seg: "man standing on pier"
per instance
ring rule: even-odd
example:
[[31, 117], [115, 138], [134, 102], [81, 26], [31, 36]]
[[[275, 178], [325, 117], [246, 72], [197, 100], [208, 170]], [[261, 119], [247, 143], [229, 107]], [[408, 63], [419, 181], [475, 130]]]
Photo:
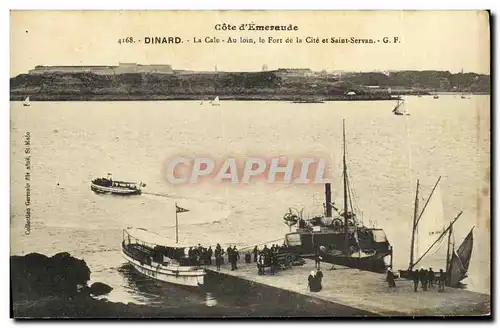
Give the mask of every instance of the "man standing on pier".
[[319, 270], [320, 268], [320, 262], [321, 264], [320, 259], [321, 261], [320, 253], [319, 249], [316, 249], [315, 256], [315, 268]]
[[428, 277], [428, 271], [422, 268], [420, 270], [420, 280], [422, 287], [423, 290], [426, 291], [427, 291]]
[[445, 284], [446, 280], [446, 276], [443, 270], [444, 269], [440, 269], [440, 274], [438, 282], [438, 291], [440, 292], [444, 292]]
[[434, 285], [435, 275], [431, 267], [430, 269], [429, 267], [428, 276], [429, 287], [433, 287]]
[[226, 250], [227, 252], [228, 262], [231, 263], [231, 260], [232, 248], [230, 244]]
[[387, 275], [386, 280], [388, 283], [389, 287], [393, 288], [396, 287], [394, 274], [393, 273], [391, 269], [388, 269], [387, 271]]
[[239, 253], [235, 245], [232, 250], [232, 254], [234, 258], [234, 268], [235, 270], [238, 269], [237, 266], [237, 262], [240, 258]]
[[418, 268], [417, 270], [413, 271], [411, 271], [412, 277], [414, 284], [414, 292], [418, 292], [418, 286], [420, 275]]
[[257, 262], [258, 256], [258, 248], [256, 245], [253, 250], [253, 261], [256, 262]]
[[217, 271], [220, 271], [220, 267], [222, 263], [222, 250], [218, 244], [219, 247], [215, 249], [215, 259], [216, 263]]

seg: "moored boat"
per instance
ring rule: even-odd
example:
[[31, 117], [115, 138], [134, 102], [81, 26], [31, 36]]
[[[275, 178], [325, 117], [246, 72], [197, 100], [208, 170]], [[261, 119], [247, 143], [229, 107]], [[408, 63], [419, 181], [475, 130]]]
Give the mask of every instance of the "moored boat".
[[142, 182], [138, 183], [121, 181], [116, 181], [112, 179], [109, 173], [107, 178], [97, 178], [91, 181], [91, 190], [97, 193], [111, 194], [120, 195], [138, 195], [142, 193], [141, 188], [146, 186]]
[[406, 111], [407, 110], [403, 108], [404, 100], [402, 100], [399, 98], [397, 99], [397, 103], [396, 105], [392, 111], [393, 114], [396, 115], [411, 115]]
[[140, 228], [128, 228], [123, 230], [122, 253], [123, 257], [141, 274], [145, 276], [156, 280], [179, 285], [196, 287], [204, 285], [205, 269], [197, 263], [192, 263], [192, 260], [187, 256], [188, 249], [195, 245], [185, 245], [163, 237], [153, 232]]
[[[422, 266], [422, 263], [441, 263], [441, 268], [446, 276], [446, 285], [452, 287], [461, 287], [462, 281], [467, 275], [472, 254], [473, 244], [473, 227], [455, 252], [452, 240], [454, 223], [462, 216], [462, 211], [447, 225], [445, 225], [441, 193], [439, 185], [441, 178], [440, 176], [431, 192], [429, 197], [419, 215], [418, 212], [419, 196], [419, 182], [417, 179], [417, 184], [414, 208], [413, 225], [410, 248], [410, 262], [407, 270], [399, 270], [401, 277], [411, 279], [414, 268], [418, 265]], [[446, 236], [448, 236], [448, 241], [445, 243]], [[443, 246], [447, 244], [446, 251]]]
[[[367, 227], [360, 223], [352, 207], [352, 196], [348, 181], [345, 142], [345, 127], [344, 130], [344, 158], [343, 162], [344, 202], [343, 210], [337, 209], [331, 201], [331, 187], [328, 182], [325, 186], [325, 212], [323, 216], [304, 219], [301, 212], [294, 214], [290, 211], [284, 217], [285, 223], [290, 226], [297, 225], [296, 231], [286, 234], [285, 243], [290, 249], [296, 251], [301, 255], [305, 257], [320, 256], [325, 262], [377, 272], [384, 272], [387, 267], [385, 260], [386, 256], [391, 256], [390, 266], [392, 266], [392, 248], [383, 229]], [[334, 209], [337, 214], [332, 214]]]
[[220, 104], [219, 96], [217, 96], [213, 99], [215, 100], [210, 101], [211, 105], [214, 106], [219, 106]]

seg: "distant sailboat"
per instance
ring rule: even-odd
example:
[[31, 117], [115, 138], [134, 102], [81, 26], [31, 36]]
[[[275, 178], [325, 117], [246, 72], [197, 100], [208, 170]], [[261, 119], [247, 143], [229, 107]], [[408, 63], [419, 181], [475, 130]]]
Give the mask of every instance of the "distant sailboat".
[[30, 106], [30, 101], [29, 97], [30, 99], [29, 95], [24, 101], [23, 106]]
[[212, 105], [213, 106], [219, 106], [220, 104], [219, 100], [219, 96], [216, 96], [215, 99], [210, 102]]
[[392, 111], [393, 114], [396, 115], [410, 115], [410, 114], [406, 112], [402, 106], [404, 104], [404, 100], [398, 99], [396, 105]]
[[439, 99], [439, 95], [434, 95], [433, 99], [434, 98], [435, 99]]

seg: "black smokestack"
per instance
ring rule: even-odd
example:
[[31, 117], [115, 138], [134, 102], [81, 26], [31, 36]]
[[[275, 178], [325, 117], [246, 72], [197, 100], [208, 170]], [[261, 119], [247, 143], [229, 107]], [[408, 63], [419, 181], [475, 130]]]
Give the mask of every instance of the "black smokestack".
[[325, 199], [326, 213], [326, 217], [332, 217], [332, 212], [331, 193], [331, 185], [330, 183], [326, 183], [325, 186]]

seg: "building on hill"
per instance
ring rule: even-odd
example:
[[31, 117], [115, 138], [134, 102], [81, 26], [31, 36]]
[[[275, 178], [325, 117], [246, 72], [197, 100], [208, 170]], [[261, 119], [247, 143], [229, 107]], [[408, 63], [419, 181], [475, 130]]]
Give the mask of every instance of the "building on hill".
[[310, 76], [314, 74], [309, 68], [280, 68], [276, 71], [276, 74], [280, 75], [297, 76]]
[[131, 73], [149, 73], [168, 74], [172, 74], [173, 70], [171, 65], [143, 65], [135, 63], [119, 63], [119, 66], [37, 66], [33, 69], [29, 71], [29, 74], [36, 75], [36, 74], [57, 73], [92, 73], [96, 74], [109, 75]]

